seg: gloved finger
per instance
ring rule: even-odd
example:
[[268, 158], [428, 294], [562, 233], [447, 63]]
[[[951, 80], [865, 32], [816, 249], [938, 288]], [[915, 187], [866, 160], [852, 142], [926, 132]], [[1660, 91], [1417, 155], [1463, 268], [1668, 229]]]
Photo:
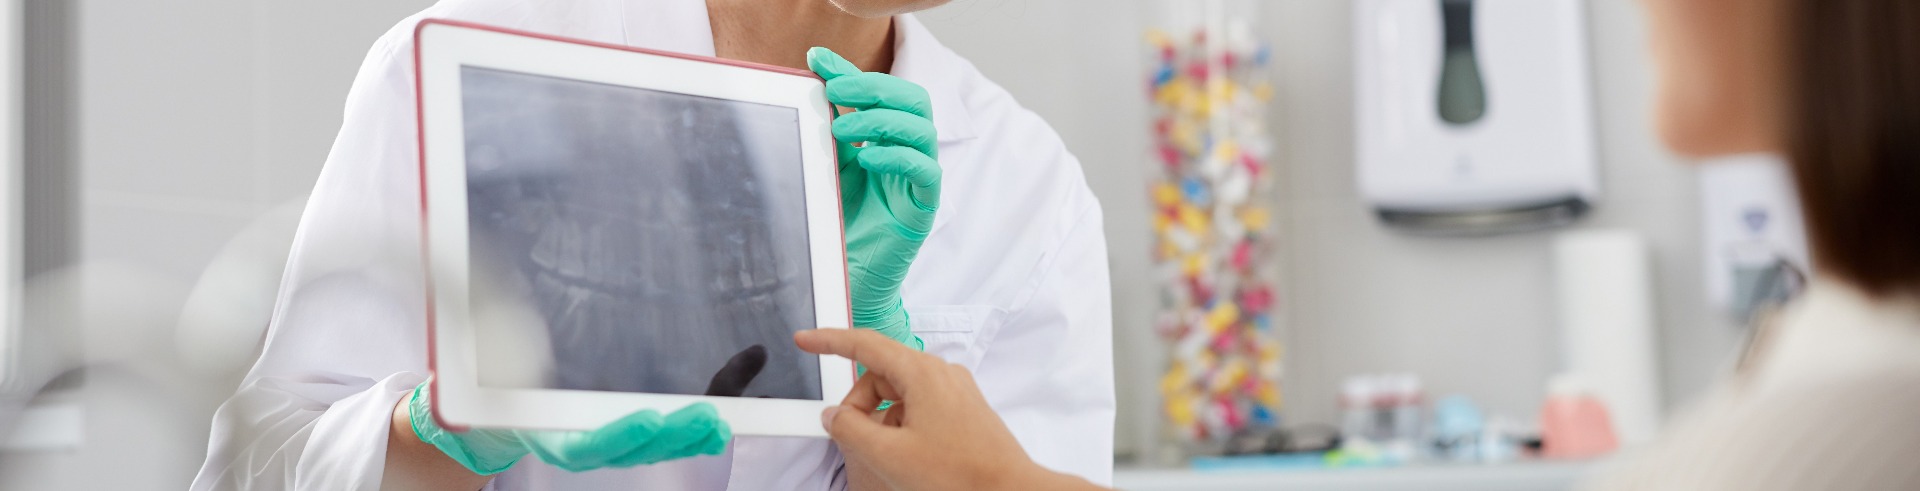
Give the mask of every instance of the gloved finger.
[[842, 76], [863, 73], [858, 67], [831, 50], [823, 47], [811, 47], [807, 53], [807, 57], [809, 68], [826, 81], [830, 81]]
[[903, 111], [888, 109], [869, 109], [837, 117], [831, 125], [832, 133], [837, 140], [843, 142], [870, 142], [874, 144], [910, 147], [920, 151], [930, 157], [937, 157], [937, 134], [933, 121]]
[[522, 432], [522, 439], [530, 453], [546, 463], [570, 472], [580, 472], [600, 468], [607, 459], [614, 456], [607, 451], [593, 451], [602, 445], [597, 431], [536, 431]]
[[857, 166], [852, 165], [856, 160], [857, 156], [861, 149], [852, 144], [861, 142], [856, 142], [840, 141], [836, 140], [836, 155], [839, 171], [842, 175], [843, 182], [846, 180], [848, 172], [859, 172]]
[[[877, 184], [885, 190], [878, 194], [880, 210], [903, 227], [899, 232], [908, 232], [921, 238], [930, 233], [935, 216], [936, 202], [916, 202], [912, 208], [897, 204], [895, 196], [903, 187], [909, 201], [920, 200], [913, 196], [915, 186], [899, 174], [882, 174], [861, 166], [869, 180], [880, 180]], [[869, 330], [920, 350], [917, 336], [912, 333], [910, 314], [906, 312], [902, 301], [897, 295], [888, 300], [853, 303], [855, 325], [854, 329]], [[881, 257], [897, 254], [897, 251], [874, 247], [864, 247], [859, 239], [849, 241], [851, 259], [869, 263], [886, 260]], [[897, 284], [903, 280], [905, 272], [901, 270], [885, 276], [874, 275], [874, 280]], [[884, 146], [906, 153], [917, 153], [912, 150]], [[858, 365], [863, 375], [865, 370], [863, 365]]]
[[911, 197], [920, 211], [935, 212], [939, 204], [942, 169], [935, 160], [913, 149], [895, 146], [875, 146], [862, 149], [857, 159], [861, 167], [873, 173], [902, 176], [911, 186]]
[[628, 436], [633, 444], [626, 452], [609, 460], [607, 465], [614, 467], [629, 467], [700, 455], [717, 455], [723, 452], [731, 437], [730, 426], [718, 416], [717, 411], [711, 404], [702, 402], [687, 406], [667, 416], [662, 426], [653, 432], [642, 434], [638, 431]]
[[653, 435], [659, 433], [666, 424], [665, 418], [655, 410], [641, 410], [628, 415], [588, 432], [577, 432], [562, 436], [562, 443], [552, 455], [562, 462], [548, 462], [564, 469], [575, 472], [605, 467], [614, 459], [621, 456], [637, 446], [649, 445]]
[[899, 110], [925, 118], [932, 118], [931, 98], [925, 88], [910, 81], [886, 73], [865, 72], [843, 75], [827, 81], [825, 93], [828, 101], [836, 105], [862, 110], [878, 108]]

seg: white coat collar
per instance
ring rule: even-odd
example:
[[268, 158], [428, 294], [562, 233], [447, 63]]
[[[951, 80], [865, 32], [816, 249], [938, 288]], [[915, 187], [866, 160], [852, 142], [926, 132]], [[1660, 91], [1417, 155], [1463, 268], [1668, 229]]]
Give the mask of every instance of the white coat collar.
[[[933, 103], [935, 124], [942, 144], [975, 138], [969, 112], [962, 94], [962, 81], [966, 79], [968, 63], [942, 44], [912, 14], [894, 17], [895, 58], [891, 73], [920, 85], [928, 91]], [[624, 10], [623, 39], [627, 45], [707, 56], [715, 54], [705, 0], [664, 0], [630, 1], [620, 2]]]
[[940, 142], [953, 142], [975, 138], [969, 112], [962, 94], [962, 81], [966, 79], [968, 63], [941, 43], [911, 14], [894, 17], [895, 59], [891, 70], [892, 74], [920, 85], [928, 91], [933, 100], [933, 114]]

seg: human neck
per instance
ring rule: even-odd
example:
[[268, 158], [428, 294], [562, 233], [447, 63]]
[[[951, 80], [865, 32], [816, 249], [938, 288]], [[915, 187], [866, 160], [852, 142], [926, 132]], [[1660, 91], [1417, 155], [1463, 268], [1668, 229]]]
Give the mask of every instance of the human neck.
[[814, 46], [826, 47], [846, 58], [864, 71], [889, 71], [893, 60], [892, 18], [862, 18], [843, 12], [826, 0], [706, 0], [716, 55], [721, 58], [761, 63], [806, 70], [806, 50]]

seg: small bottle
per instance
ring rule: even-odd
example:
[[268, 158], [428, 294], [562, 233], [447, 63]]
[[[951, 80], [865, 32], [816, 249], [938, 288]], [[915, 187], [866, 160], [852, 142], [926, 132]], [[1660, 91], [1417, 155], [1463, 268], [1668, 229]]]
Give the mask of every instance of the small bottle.
[[1372, 416], [1372, 420], [1369, 437], [1375, 444], [1384, 446], [1390, 444], [1396, 435], [1394, 428], [1395, 416], [1395, 407], [1398, 402], [1398, 397], [1394, 391], [1394, 387], [1388, 377], [1383, 375], [1373, 375], [1368, 378], [1371, 389], [1371, 398], [1369, 404], [1369, 411]]
[[1340, 404], [1342, 408], [1342, 447], [1346, 449], [1355, 449], [1364, 446], [1370, 447], [1376, 431], [1374, 411], [1375, 391], [1370, 379], [1356, 376], [1347, 378], [1343, 383]]
[[1388, 392], [1392, 394], [1390, 407], [1391, 415], [1391, 432], [1387, 453], [1396, 457], [1403, 461], [1410, 460], [1418, 455], [1419, 442], [1423, 436], [1424, 390], [1419, 378], [1412, 374], [1396, 374], [1385, 378], [1391, 388]]
[[1484, 417], [1479, 408], [1467, 397], [1455, 394], [1438, 399], [1435, 406], [1433, 420], [1431, 424], [1431, 433], [1437, 458], [1461, 462], [1471, 462], [1480, 460], [1479, 446], [1486, 426]]

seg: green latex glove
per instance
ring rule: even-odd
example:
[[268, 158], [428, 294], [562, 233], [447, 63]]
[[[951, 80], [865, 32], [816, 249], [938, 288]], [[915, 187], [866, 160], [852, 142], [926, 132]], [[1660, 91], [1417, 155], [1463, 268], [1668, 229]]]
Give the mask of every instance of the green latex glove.
[[408, 403], [410, 421], [416, 435], [423, 441], [434, 445], [451, 458], [479, 475], [492, 475], [506, 470], [529, 452], [547, 463], [571, 472], [578, 472], [607, 467], [623, 468], [700, 455], [716, 455], [722, 453], [731, 437], [730, 429], [709, 403], [690, 405], [664, 417], [654, 410], [638, 411], [590, 432], [475, 429], [458, 434], [442, 428], [432, 419], [428, 384], [424, 383], [414, 390]]
[[940, 196], [941, 169], [937, 161], [937, 133], [931, 117], [931, 100], [924, 87], [888, 74], [865, 72], [826, 48], [814, 47], [807, 53], [809, 67], [826, 81], [825, 95], [831, 104], [857, 110], [837, 117], [832, 124], [832, 133], [838, 142], [840, 185], [854, 326], [874, 330], [917, 349], [925, 349], [921, 340], [912, 334], [899, 291], [909, 268], [932, 227]]

